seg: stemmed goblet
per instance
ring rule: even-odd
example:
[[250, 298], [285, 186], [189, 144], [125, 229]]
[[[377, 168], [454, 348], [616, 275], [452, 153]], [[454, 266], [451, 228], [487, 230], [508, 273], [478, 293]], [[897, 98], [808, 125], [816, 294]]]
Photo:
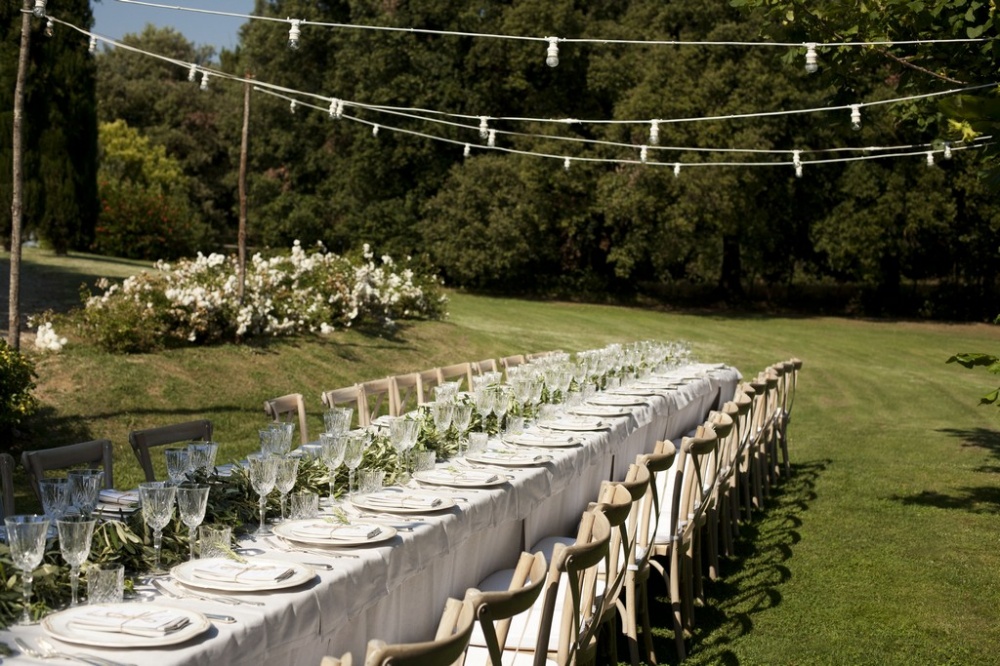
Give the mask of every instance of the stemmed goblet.
[[39, 488], [43, 510], [47, 518], [53, 522], [63, 517], [68, 511], [72, 496], [72, 484], [68, 478], [44, 478], [39, 480]]
[[22, 571], [23, 611], [18, 625], [31, 625], [30, 608], [30, 601], [32, 593], [33, 571], [41, 563], [45, 548], [49, 522], [44, 516], [32, 515], [15, 515], [4, 518], [11, 557], [14, 565]]
[[274, 489], [276, 480], [278, 459], [276, 456], [261, 454], [252, 454], [248, 456], [250, 481], [254, 491], [258, 493], [259, 499], [260, 525], [254, 536], [264, 536], [269, 535], [270, 531], [265, 522], [267, 496]]
[[154, 562], [151, 573], [156, 574], [163, 573], [160, 564], [162, 545], [162, 531], [172, 518], [174, 502], [177, 488], [163, 483], [165, 482], [153, 482], [139, 483], [139, 490], [142, 514], [146, 525], [153, 530]]
[[444, 439], [448, 430], [451, 426], [454, 410], [454, 406], [452, 402], [442, 401], [437, 401], [429, 405], [436, 430], [442, 439]]
[[279, 458], [277, 464], [275, 487], [279, 491], [281, 515], [280, 520], [282, 523], [286, 518], [286, 502], [287, 496], [296, 484], [300, 459], [297, 457], [286, 456]]
[[326, 432], [333, 433], [341, 433], [349, 431], [354, 411], [351, 407], [335, 407], [324, 412], [324, 421]]
[[470, 425], [473, 407], [471, 403], [460, 402], [454, 404], [452, 418], [452, 424], [455, 428], [457, 432], [458, 444], [458, 451], [461, 456], [464, 452], [463, 447], [463, 438], [465, 437]]
[[494, 388], [494, 400], [493, 411], [497, 417], [497, 425], [498, 431], [502, 431], [503, 427], [503, 420], [509, 408], [511, 395], [509, 388], [502, 385], [496, 385]]
[[199, 525], [204, 521], [210, 489], [208, 485], [191, 484], [178, 486], [176, 490], [177, 505], [181, 520], [189, 528], [189, 559], [195, 559], [195, 547], [196, 539], [195, 534]]
[[354, 479], [356, 469], [361, 465], [367, 445], [367, 432], [364, 430], [349, 431], [345, 436], [343, 464], [349, 469], [348, 490], [348, 494], [353, 496], [354, 490]]
[[81, 469], [68, 472], [67, 477], [72, 485], [72, 495], [71, 504], [86, 517], [90, 517], [97, 505], [100, 491], [103, 482], [104, 474], [103, 470], [91, 469]]
[[476, 410], [481, 415], [482, 431], [487, 433], [487, 420], [494, 408], [495, 398], [495, 393], [489, 386], [483, 386], [472, 395], [474, 395]]
[[321, 458], [328, 471], [330, 489], [329, 500], [331, 506], [335, 504], [335, 489], [336, 471], [343, 462], [345, 455], [346, 440], [343, 433], [332, 433], [329, 432], [320, 434], [322, 447]]
[[271, 441], [271, 452], [276, 455], [283, 456], [288, 454], [291, 450], [295, 424], [283, 422], [274, 422], [269, 425], [269, 429], [274, 433]]
[[419, 431], [419, 422], [403, 417], [394, 417], [390, 422], [390, 439], [393, 446], [397, 453], [397, 483], [402, 483], [405, 466], [403, 462], [406, 452], [416, 444], [417, 438]]
[[166, 462], [166, 469], [168, 477], [173, 485], [178, 485], [186, 479], [187, 474], [191, 469], [191, 459], [188, 449], [173, 448], [169, 448], [164, 450]]
[[57, 520], [57, 526], [61, 553], [63, 558], [70, 567], [71, 599], [71, 606], [78, 606], [78, 597], [79, 575], [81, 566], [86, 560], [90, 554], [94, 528], [97, 521], [78, 515], [71, 515]]

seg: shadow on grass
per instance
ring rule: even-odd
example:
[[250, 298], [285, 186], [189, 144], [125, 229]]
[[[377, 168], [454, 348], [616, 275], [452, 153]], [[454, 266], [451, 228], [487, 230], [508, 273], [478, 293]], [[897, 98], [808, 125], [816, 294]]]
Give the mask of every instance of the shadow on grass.
[[915, 494], [903, 496], [895, 495], [890, 498], [907, 506], [926, 506], [944, 509], [955, 509], [978, 514], [1000, 514], [1000, 487], [988, 486], [962, 487], [955, 495], [941, 493], [934, 491], [924, 491]]
[[[693, 634], [687, 641], [688, 658], [684, 663], [737, 665], [741, 662], [731, 646], [734, 641], [753, 630], [753, 616], [782, 603], [781, 587], [792, 578], [792, 572], [786, 563], [794, 557], [793, 547], [802, 540], [798, 529], [804, 524], [800, 515], [808, 510], [810, 502], [816, 498], [815, 487], [817, 479], [826, 470], [831, 460], [792, 465], [792, 475], [772, 489], [772, 494], [762, 511], [755, 511], [752, 522], [741, 525], [732, 556], [723, 559], [720, 565], [720, 579], [713, 581], [705, 580], [706, 605], [695, 609], [695, 626]], [[673, 612], [664, 582], [655, 572], [651, 577], [650, 600], [650, 614], [654, 628], [654, 647], [659, 663], [678, 663], [673, 634]]]
[[[987, 451], [994, 457], [1000, 459], [1000, 431], [991, 429], [983, 428], [960, 429], [952, 428], [946, 428], [936, 431], [961, 440], [962, 446], [979, 448]], [[991, 471], [997, 468], [985, 468], [981, 471]]]

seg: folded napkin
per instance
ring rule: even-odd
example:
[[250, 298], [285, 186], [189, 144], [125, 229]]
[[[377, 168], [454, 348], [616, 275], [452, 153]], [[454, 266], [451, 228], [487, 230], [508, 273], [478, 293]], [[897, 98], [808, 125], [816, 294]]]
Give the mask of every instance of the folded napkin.
[[128, 505], [138, 503], [140, 500], [138, 491], [120, 491], [112, 489], [102, 489], [99, 493], [98, 498], [100, 502], [111, 504], [117, 504]]
[[593, 405], [628, 406], [649, 404], [645, 400], [641, 400], [634, 396], [615, 394], [604, 394], [600, 395], [596, 395], [588, 401]]
[[241, 583], [248, 584], [277, 582], [284, 580], [295, 574], [295, 569], [278, 564], [242, 564], [234, 561], [209, 559], [203, 561], [193, 571], [194, 576], [201, 579], [219, 582]]
[[382, 533], [380, 526], [369, 524], [333, 524], [323, 521], [316, 521], [297, 526], [291, 531], [293, 535], [305, 538], [353, 541], [371, 539]]
[[544, 422], [539, 424], [541, 427], [556, 430], [568, 430], [575, 431], [598, 430], [603, 429], [610, 425], [598, 419], [577, 417], [572, 418], [561, 419]]
[[514, 463], [518, 464], [522, 464], [540, 461], [548, 458], [547, 456], [537, 455], [530, 455], [517, 451], [495, 450], [489, 450], [470, 456], [470, 460], [480, 461], [486, 463], [510, 464]]
[[619, 407], [601, 406], [591, 405], [593, 406], [583, 406], [572, 409], [572, 413], [577, 415], [613, 417], [627, 416], [632, 413]]
[[419, 495], [405, 495], [394, 493], [369, 494], [363, 498], [365, 504], [390, 508], [423, 509], [432, 509], [440, 506], [444, 502], [441, 498]]
[[496, 482], [499, 478], [498, 474], [474, 470], [465, 470], [453, 472], [446, 470], [431, 470], [420, 473], [419, 478], [423, 480], [440, 483], [452, 483], [456, 482], [467, 483], [479, 483], [486, 484]]
[[191, 623], [188, 615], [169, 609], [149, 609], [141, 611], [123, 607], [99, 607], [75, 617], [69, 624], [77, 628], [93, 631], [149, 637], [161, 637], [177, 631]]
[[509, 441], [519, 444], [526, 445], [543, 445], [547, 443], [557, 442], [562, 443], [571, 443], [574, 441], [572, 437], [563, 435], [554, 435], [549, 433], [529, 432], [524, 432], [523, 434], [510, 438]]

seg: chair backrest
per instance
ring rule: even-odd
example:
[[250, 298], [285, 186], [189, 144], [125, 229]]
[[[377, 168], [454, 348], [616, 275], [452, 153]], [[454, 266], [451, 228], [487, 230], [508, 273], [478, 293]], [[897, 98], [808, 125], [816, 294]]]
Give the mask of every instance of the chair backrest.
[[354, 408], [355, 416], [359, 425], [367, 425], [367, 421], [361, 423], [366, 409], [366, 402], [363, 391], [360, 385], [357, 384], [353, 386], [329, 390], [322, 393], [321, 398], [323, 404], [327, 407], [331, 408], [341, 406], [348, 406]]
[[437, 368], [439, 384], [449, 381], [457, 381], [459, 384], [459, 391], [466, 391], [471, 390], [473, 373], [471, 363], [467, 362]]
[[598, 503], [591, 505], [591, 509], [602, 512], [608, 520], [611, 528], [607, 565], [601, 575], [604, 579], [601, 600], [602, 605], [599, 613], [602, 618], [615, 611], [621, 590], [625, 582], [628, 567], [633, 564], [634, 559], [640, 501], [645, 494], [649, 481], [649, 474], [647, 468], [632, 464], [625, 482], [605, 483], [602, 489]]
[[182, 442], [197, 441], [212, 441], [213, 427], [211, 420], [201, 419], [141, 430], [134, 430], [129, 433], [129, 442], [144, 472], [146, 481], [155, 481], [155, 474], [149, 448]]
[[392, 414], [395, 405], [393, 377], [386, 377], [381, 379], [367, 381], [360, 384], [364, 403], [364, 421], [359, 416], [359, 426], [364, 427], [370, 425], [371, 421], [380, 416]]
[[588, 510], [583, 514], [575, 543], [569, 546], [556, 544], [543, 592], [542, 614], [536, 649], [535, 664], [543, 663], [548, 648], [550, 635], [555, 619], [559, 581], [564, 578], [569, 592], [562, 609], [558, 627], [559, 635], [556, 663], [560, 664], [581, 663], [593, 663], [596, 650], [596, 636], [601, 624], [596, 619], [598, 596], [599, 564], [608, 558], [611, 525], [603, 512]]
[[13, 477], [15, 462], [14, 458], [8, 453], [0, 453], [0, 480], [2, 496], [2, 506], [0, 506], [0, 519], [16, 513], [14, 505]]
[[424, 385], [419, 372], [415, 372], [392, 377], [393, 391], [392, 400], [390, 404], [390, 414], [394, 416], [400, 416], [415, 409], [426, 401], [424, 390]]
[[646, 552], [637, 554], [642, 555], [647, 559], [651, 556], [660, 520], [661, 512], [672, 508], [662, 503], [661, 490], [664, 486], [665, 477], [673, 471], [677, 450], [671, 441], [661, 441], [656, 444], [653, 453], [637, 455], [637, 463], [645, 466], [649, 472], [650, 478], [645, 497], [642, 501], [642, 508], [639, 517], [639, 532], [637, 540], [637, 547]]
[[526, 362], [525, 355], [521, 354], [519, 354], [500, 358], [500, 363], [506, 372], [512, 368], [520, 366]]
[[264, 410], [266, 415], [278, 422], [285, 421], [290, 414], [297, 418], [301, 444], [309, 443], [308, 428], [303, 394], [295, 393], [264, 401]]
[[677, 537], [683, 540], [690, 539], [699, 522], [701, 514], [705, 507], [706, 496], [711, 492], [711, 487], [706, 487], [706, 479], [709, 473], [707, 469], [710, 456], [717, 450], [718, 438], [711, 426], [698, 426], [694, 437], [683, 437], [681, 447], [686, 455], [679, 499]]
[[497, 372], [499, 368], [496, 359], [486, 359], [472, 364], [472, 369], [474, 374], [482, 374], [488, 372]]
[[547, 564], [543, 553], [539, 552], [534, 554], [522, 552], [508, 589], [504, 591], [484, 592], [474, 588], [467, 591], [465, 599], [472, 604], [487, 646], [492, 664], [499, 665], [503, 663], [502, 656], [510, 626], [510, 619], [530, 609], [540, 595], [546, 576]]
[[22, 463], [28, 474], [29, 481], [37, 497], [41, 500], [38, 481], [46, 476], [47, 471], [81, 467], [102, 468], [104, 472], [104, 488], [113, 488], [113, 450], [111, 441], [103, 439], [32, 451], [22, 452]]
[[365, 666], [448, 666], [461, 663], [474, 626], [475, 615], [473, 606], [467, 601], [448, 599], [434, 640], [420, 643], [398, 644], [387, 644], [377, 640], [369, 642], [365, 662]]

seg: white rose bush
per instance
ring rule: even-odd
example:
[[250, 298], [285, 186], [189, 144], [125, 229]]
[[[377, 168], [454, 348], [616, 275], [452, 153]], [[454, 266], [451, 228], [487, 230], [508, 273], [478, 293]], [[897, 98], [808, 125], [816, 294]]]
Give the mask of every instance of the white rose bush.
[[266, 257], [258, 253], [247, 261], [244, 298], [238, 299], [237, 256], [215, 253], [173, 263], [157, 262], [155, 271], [139, 273], [116, 285], [101, 280], [97, 285], [104, 293], [85, 296], [82, 324], [82, 334], [109, 351], [127, 352], [147, 352], [168, 343], [210, 343], [309, 333], [324, 334], [350, 327], [392, 328], [397, 320], [443, 318], [445, 299], [437, 276], [419, 274], [409, 266], [410, 260], [399, 264], [386, 254], [377, 259], [367, 243], [356, 260], [330, 252], [320, 244], [308, 252], [297, 240], [289, 253]]

